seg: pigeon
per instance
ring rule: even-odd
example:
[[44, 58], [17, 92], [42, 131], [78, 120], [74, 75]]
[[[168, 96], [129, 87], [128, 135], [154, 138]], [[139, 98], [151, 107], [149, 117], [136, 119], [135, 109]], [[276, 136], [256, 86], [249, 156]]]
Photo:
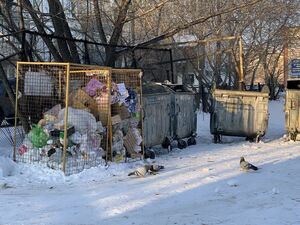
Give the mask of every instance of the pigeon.
[[137, 168], [135, 171], [129, 173], [128, 176], [137, 175], [135, 176], [141, 177], [145, 177], [146, 173], [147, 175], [147, 170], [145, 166]]
[[246, 161], [245, 161], [244, 157], [241, 157], [240, 160], [240, 167], [241, 169], [246, 171], [251, 170], [251, 169], [256, 171], [257, 169], [258, 171], [258, 168], [250, 163]]
[[134, 171], [129, 173], [128, 176], [136, 175], [136, 176], [140, 177], [144, 177], [148, 174], [155, 175], [162, 169], [164, 169], [164, 166], [158, 165], [145, 165], [143, 166], [138, 168]]
[[149, 170], [151, 173], [159, 172], [161, 169], [164, 169], [164, 166], [160, 165], [150, 165]]

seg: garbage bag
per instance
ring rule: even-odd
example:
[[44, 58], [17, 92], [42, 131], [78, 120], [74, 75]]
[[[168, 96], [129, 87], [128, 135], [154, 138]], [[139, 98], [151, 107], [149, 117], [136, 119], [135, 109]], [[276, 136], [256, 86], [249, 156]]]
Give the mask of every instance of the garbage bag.
[[[86, 110], [75, 109], [71, 107], [69, 107], [68, 110], [68, 124], [75, 127], [75, 131], [79, 131], [82, 134], [84, 134], [88, 132], [95, 132], [97, 129], [97, 125], [95, 117], [90, 113], [85, 111]], [[62, 123], [63, 125], [65, 110], [65, 108], [59, 112], [58, 118], [61, 124]]]
[[44, 131], [43, 128], [40, 127], [36, 125], [33, 125], [33, 127], [31, 131], [29, 132], [28, 137], [31, 142], [32, 143], [34, 147], [40, 148], [45, 146], [49, 137]]

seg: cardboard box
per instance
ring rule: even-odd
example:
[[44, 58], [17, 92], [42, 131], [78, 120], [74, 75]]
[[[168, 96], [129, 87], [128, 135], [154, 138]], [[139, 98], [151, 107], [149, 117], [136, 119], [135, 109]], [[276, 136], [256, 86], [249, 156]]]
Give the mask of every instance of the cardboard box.
[[122, 120], [129, 118], [130, 118], [130, 114], [126, 106], [125, 105], [121, 105], [120, 108], [120, 115]]
[[125, 137], [124, 138], [124, 145], [129, 153], [132, 155], [137, 154], [141, 151], [141, 147], [140, 145], [142, 141], [142, 138], [138, 129], [134, 128], [131, 128], [127, 133]]
[[119, 114], [120, 114], [120, 107], [119, 103], [114, 103], [116, 104], [112, 104], [111, 107], [111, 115], [113, 116]]
[[75, 108], [78, 109], [82, 109], [91, 112], [96, 118], [96, 120], [99, 116], [99, 113], [97, 104], [96, 100], [89, 96], [84, 90], [80, 89], [75, 92], [75, 93], [70, 95], [70, 105]]
[[107, 126], [109, 113], [109, 108], [110, 106], [109, 101], [109, 97], [107, 93], [101, 93], [96, 97], [96, 101], [98, 113], [98, 117], [96, 117], [96, 119], [98, 118], [102, 123], [103, 126]]
[[111, 119], [112, 125], [119, 123], [122, 121], [120, 115], [114, 115], [116, 116], [112, 116]]

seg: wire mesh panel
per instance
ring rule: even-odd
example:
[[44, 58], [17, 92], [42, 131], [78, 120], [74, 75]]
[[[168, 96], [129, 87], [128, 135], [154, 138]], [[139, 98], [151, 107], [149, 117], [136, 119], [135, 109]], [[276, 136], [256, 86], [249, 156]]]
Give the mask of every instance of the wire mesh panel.
[[142, 109], [141, 105], [142, 93], [142, 74], [141, 70], [135, 69], [112, 69], [111, 80], [112, 78], [111, 109], [111, 122], [110, 137], [111, 151], [108, 152], [108, 158], [117, 161], [125, 160], [128, 158], [143, 158], [144, 153], [142, 141], [143, 137]]
[[86, 168], [98, 165], [103, 162], [108, 148], [108, 138], [107, 127], [109, 119], [110, 79], [110, 69], [93, 66], [89, 66], [65, 63], [34, 63], [18, 62], [17, 67], [17, 90], [22, 94], [16, 102], [16, 117], [22, 114], [28, 123], [30, 128], [25, 137], [21, 146], [17, 147], [15, 142], [14, 154], [16, 161], [28, 163], [39, 163], [54, 169], [61, 169], [67, 175], [79, 172]]
[[7, 121], [3, 121], [0, 127], [0, 143], [4, 145], [5, 146], [13, 146], [15, 145], [14, 136], [15, 132], [16, 134], [16, 146], [18, 146], [18, 147], [22, 144], [22, 140], [24, 137], [24, 131], [22, 126], [17, 126], [16, 128], [8, 123]]

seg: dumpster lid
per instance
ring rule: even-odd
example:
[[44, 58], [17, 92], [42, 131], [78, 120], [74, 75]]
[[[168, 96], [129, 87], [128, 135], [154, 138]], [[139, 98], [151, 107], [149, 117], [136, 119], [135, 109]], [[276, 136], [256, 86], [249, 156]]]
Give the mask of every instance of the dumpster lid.
[[143, 89], [143, 94], [147, 94], [164, 93], [168, 93], [169, 91], [166, 87], [162, 85], [157, 83], [152, 83], [152, 82], [150, 83], [144, 83], [142, 87]]
[[166, 86], [176, 92], [191, 92], [185, 85], [179, 84], [175, 84], [163, 83], [162, 85]]

